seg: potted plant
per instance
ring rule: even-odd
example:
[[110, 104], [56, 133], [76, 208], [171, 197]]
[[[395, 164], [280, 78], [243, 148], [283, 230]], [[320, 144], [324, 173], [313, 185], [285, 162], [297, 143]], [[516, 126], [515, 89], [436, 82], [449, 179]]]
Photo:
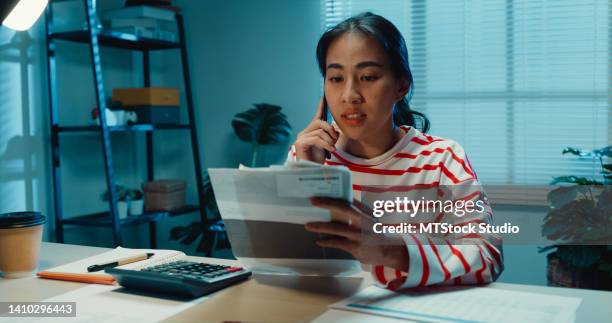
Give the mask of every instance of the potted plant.
[[192, 244], [198, 237], [202, 236], [195, 251], [206, 253], [207, 256], [211, 256], [212, 248], [215, 243], [215, 235], [218, 239], [216, 245], [217, 249], [229, 248], [229, 241], [226, 236], [224, 224], [220, 219], [220, 214], [209, 177], [205, 175], [203, 185], [202, 200], [207, 213], [208, 225], [203, 224], [201, 221], [195, 221], [187, 226], [180, 226], [172, 228], [170, 234], [170, 240], [179, 240], [181, 244], [188, 245]]
[[547, 256], [548, 261], [547, 276], [549, 285], [556, 286], [612, 290], [612, 245], [609, 244], [612, 239], [612, 231], [610, 227], [612, 223], [612, 190], [609, 185], [612, 181], [612, 164], [604, 161], [612, 157], [612, 145], [607, 147], [588, 152], [571, 147], [563, 150], [563, 154], [572, 154], [580, 157], [599, 160], [601, 168], [602, 180], [573, 176], [563, 176], [554, 178], [551, 184], [567, 183], [575, 185], [567, 186], [562, 186], [551, 191], [547, 198], [551, 208], [544, 220], [542, 234], [549, 239], [557, 243], [553, 245], [541, 248], [539, 252], [550, 252]]
[[286, 116], [281, 111], [282, 107], [274, 105], [263, 103], [261, 104], [254, 104], [255, 108], [237, 114], [232, 121], [232, 125], [238, 138], [247, 142], [252, 143], [252, 156], [251, 167], [255, 167], [257, 162], [257, 156], [259, 145], [269, 145], [282, 143], [288, 139], [291, 134], [291, 127]]
[[[106, 102], [105, 114], [106, 122], [107, 126], [124, 126], [129, 123], [133, 123], [137, 121], [136, 113], [133, 111], [129, 111], [125, 109], [121, 102], [108, 99]], [[98, 109], [96, 106], [91, 109], [91, 116], [90, 125], [100, 125]]]
[[[127, 218], [128, 212], [128, 196], [127, 191], [124, 186], [120, 185], [115, 185], [115, 189], [116, 189], [115, 193], [117, 197], [118, 201], [117, 206], [119, 217], [121, 219]], [[101, 199], [106, 202], [110, 201], [109, 200], [109, 194], [108, 190], [101, 195]]]
[[130, 189], [126, 191], [127, 197], [127, 199], [129, 203], [129, 215], [131, 216], [135, 216], [140, 215], [143, 213], [144, 203], [143, 193], [141, 190], [137, 189]]

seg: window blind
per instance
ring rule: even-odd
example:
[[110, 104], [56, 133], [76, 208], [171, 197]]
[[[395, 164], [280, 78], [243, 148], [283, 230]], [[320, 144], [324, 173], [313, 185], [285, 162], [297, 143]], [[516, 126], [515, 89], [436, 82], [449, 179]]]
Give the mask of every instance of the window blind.
[[378, 0], [322, 0], [322, 27], [329, 27], [352, 15], [366, 11], [380, 14], [394, 23], [406, 38], [415, 84], [415, 91], [411, 104], [412, 108], [426, 113], [432, 122], [431, 134], [456, 140], [464, 146], [479, 177], [486, 184], [548, 184], [553, 176], [572, 175], [601, 178], [599, 162], [560, 155], [564, 147], [571, 146], [587, 149], [600, 148], [612, 142], [611, 86], [612, 78], [611, 4], [605, 0], [515, 0], [497, 1], [475, 0], [470, 1]]

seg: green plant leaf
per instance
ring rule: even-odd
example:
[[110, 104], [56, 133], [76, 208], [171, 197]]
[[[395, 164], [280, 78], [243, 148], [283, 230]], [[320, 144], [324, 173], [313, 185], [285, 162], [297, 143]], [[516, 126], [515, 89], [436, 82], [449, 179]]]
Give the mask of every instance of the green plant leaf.
[[[116, 184], [115, 187], [115, 195], [117, 196], [117, 200], [120, 201], [126, 201], [128, 197], [128, 191], [127, 191], [125, 186]], [[110, 197], [108, 190], [106, 190], [103, 194], [102, 192], [101, 198], [103, 201], [108, 202]]]
[[582, 156], [587, 156], [589, 153], [586, 152], [581, 149], [577, 148], [569, 147], [565, 147], [567, 148], [563, 149], [562, 154], [569, 154], [584, 157]]
[[214, 192], [210, 179], [210, 178], [207, 174], [204, 178], [202, 198], [203, 202], [208, 214], [213, 216], [211, 217], [207, 217], [211, 220], [216, 220], [220, 219], [220, 214], [216, 200]]
[[593, 153], [598, 157], [607, 157], [612, 158], [612, 145], [611, 145], [603, 148], [594, 150]]
[[602, 185], [604, 184], [598, 181], [589, 179], [585, 177], [569, 176], [561, 176], [559, 177], [554, 177], [550, 184], [553, 185], [560, 183], [571, 183], [581, 185]]
[[171, 229], [170, 234], [170, 238], [168, 239], [175, 241], [184, 238], [188, 233], [188, 229], [187, 227], [179, 226], [180, 227], [175, 227]]
[[611, 220], [612, 216], [612, 187], [608, 186], [606, 186], [600, 194], [597, 199], [597, 208], [603, 213], [601, 214], [606, 214], [608, 215], [608, 219]]
[[135, 189], [128, 189], [125, 191], [126, 199], [129, 200], [139, 200], [143, 198], [143, 193], [141, 190]]
[[568, 241], [578, 243], [589, 243], [584, 236], [587, 232], [587, 228], [595, 226], [605, 226], [607, 223], [606, 219], [601, 219], [593, 201], [587, 199], [573, 200], [559, 208], [552, 210], [545, 216], [541, 234], [551, 240], [557, 240]]
[[555, 250], [560, 246], [556, 245], [551, 245], [543, 247], [538, 247], [538, 253], [542, 253], [547, 252], [551, 250]]
[[[545, 216], [541, 234], [552, 240], [562, 240], [573, 244], [580, 243], [588, 245], [559, 245], [540, 248], [538, 252], [544, 252], [556, 248], [556, 254], [562, 262], [580, 268], [592, 268], [599, 267], [612, 277], [612, 266], [611, 262], [612, 246], [608, 244], [612, 239], [612, 231], [610, 227], [612, 220], [612, 190], [601, 182], [584, 177], [570, 176], [560, 176], [553, 179], [551, 184], [564, 183], [579, 184], [576, 188], [564, 187], [551, 191], [548, 196], [548, 200], [553, 209]], [[563, 150], [563, 154], [570, 154], [581, 157], [588, 157], [599, 160], [602, 164], [602, 174], [606, 183], [612, 181], [612, 164], [603, 164], [603, 159], [612, 157], [612, 146], [608, 146], [601, 149], [595, 149], [589, 152], [576, 148], [568, 147]], [[599, 186], [596, 191], [603, 185], [603, 192], [596, 197], [592, 196], [593, 188], [584, 185], [594, 185]], [[583, 199], [577, 193], [583, 193]]]
[[562, 154], [569, 154], [581, 157], [589, 157], [593, 158], [610, 157], [612, 158], [612, 146], [606, 146], [606, 147], [599, 149], [595, 149], [589, 152], [583, 150], [578, 148], [569, 147], [565, 148], [562, 152]]
[[255, 108], [237, 114], [232, 121], [232, 125], [238, 138], [247, 142], [265, 145], [277, 144], [286, 141], [291, 134], [291, 127], [286, 116], [280, 111], [282, 107], [263, 103], [261, 104], [255, 104]]
[[565, 187], [560, 187], [553, 190], [548, 193], [547, 198], [548, 203], [554, 208], [559, 208], [576, 199], [580, 186], [569, 186]]
[[195, 241], [199, 236], [203, 234], [203, 228], [201, 222], [195, 221], [190, 224], [190, 225], [185, 227], [181, 226], [177, 227], [171, 229], [170, 236], [170, 240], [180, 240], [180, 244], [189, 245]]
[[[572, 235], [573, 224], [569, 221], [549, 220], [544, 223], [542, 227], [542, 235], [546, 237], [551, 240], [565, 240]], [[560, 216], [557, 214], [552, 214], [555, 216]]]
[[612, 233], [609, 230], [609, 226], [600, 225], [598, 226], [592, 226], [586, 227], [582, 229], [586, 233], [582, 234], [582, 239], [592, 244], [604, 244], [609, 242], [612, 237]]
[[[180, 240], [181, 244], [190, 245], [200, 236], [201, 238], [196, 249], [199, 252], [209, 252], [214, 240], [215, 233], [211, 231], [203, 225], [201, 221], [196, 221], [187, 226], [180, 226], [172, 228], [170, 232], [170, 240]], [[209, 175], [205, 175], [203, 181], [202, 202], [207, 212], [207, 217], [209, 224], [220, 220], [220, 215]], [[229, 243], [222, 244], [218, 241], [216, 244], [216, 248], [221, 248]], [[222, 240], [223, 233], [217, 233], [218, 236], [221, 236], [220, 240]]]

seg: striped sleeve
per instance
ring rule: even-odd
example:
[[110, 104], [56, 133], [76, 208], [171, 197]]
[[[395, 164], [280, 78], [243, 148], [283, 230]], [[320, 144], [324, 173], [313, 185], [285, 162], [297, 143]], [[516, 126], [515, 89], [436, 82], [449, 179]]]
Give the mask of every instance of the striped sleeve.
[[[451, 234], [444, 237], [433, 237], [422, 234], [409, 234], [402, 237], [406, 246], [409, 257], [409, 266], [406, 272], [379, 265], [372, 266], [371, 273], [377, 284], [392, 290], [407, 288], [418, 288], [430, 285], [441, 284], [483, 284], [495, 281], [503, 269], [502, 241], [499, 236], [492, 234], [476, 234]], [[468, 213], [458, 219], [452, 214], [444, 214], [439, 221], [459, 225], [486, 223], [492, 224], [492, 211], [485, 194], [478, 182], [477, 176], [470, 164], [466, 154], [461, 146], [451, 141], [451, 147], [441, 160], [440, 177], [440, 184], [452, 186], [454, 195], [453, 200], [461, 199], [474, 201], [481, 200], [484, 211]]]
[[295, 146], [293, 143], [289, 148], [286, 161], [285, 160], [285, 165], [290, 161], [297, 161], [296, 150]]

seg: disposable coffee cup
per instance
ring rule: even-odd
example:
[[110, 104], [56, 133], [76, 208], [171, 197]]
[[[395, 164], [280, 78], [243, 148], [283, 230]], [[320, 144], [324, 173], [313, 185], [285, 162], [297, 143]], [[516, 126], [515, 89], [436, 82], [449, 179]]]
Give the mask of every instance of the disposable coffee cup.
[[47, 218], [38, 212], [15, 212], [13, 213], [0, 214], [0, 275], [5, 278], [18, 278], [27, 277], [33, 275], [38, 267], [39, 255], [42, 240], [43, 226]]

